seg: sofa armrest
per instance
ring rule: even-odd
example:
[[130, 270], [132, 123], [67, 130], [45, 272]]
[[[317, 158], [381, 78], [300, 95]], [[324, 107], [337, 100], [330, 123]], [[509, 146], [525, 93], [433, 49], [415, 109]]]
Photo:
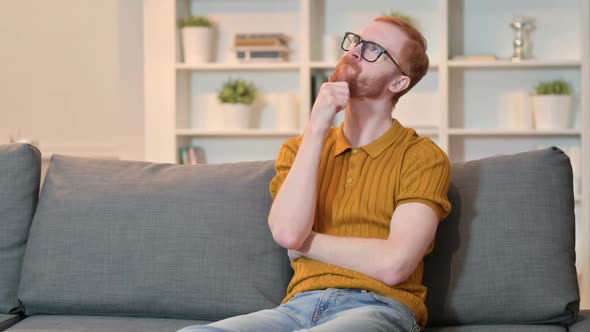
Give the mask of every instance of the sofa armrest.
[[3, 331], [7, 329], [17, 323], [24, 318], [23, 316], [16, 314], [0, 314], [0, 331]]
[[581, 332], [590, 331], [590, 310], [583, 310], [579, 311], [578, 317], [576, 322], [570, 326], [568, 330], [571, 332]]

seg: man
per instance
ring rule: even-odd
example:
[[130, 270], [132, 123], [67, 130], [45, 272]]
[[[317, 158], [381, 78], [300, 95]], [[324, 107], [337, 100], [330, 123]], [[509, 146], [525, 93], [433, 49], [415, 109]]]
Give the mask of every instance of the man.
[[[276, 161], [276, 175], [270, 183], [270, 190], [274, 200], [268, 220], [274, 240], [288, 250], [294, 272], [283, 303], [277, 308], [231, 318], [205, 326], [191, 326], [182, 331], [417, 331], [426, 324], [427, 310], [424, 304], [426, 290], [422, 283], [423, 257], [433, 249], [435, 233], [439, 222], [447, 216], [451, 208], [447, 195], [450, 178], [450, 165], [447, 157], [430, 139], [417, 136], [414, 130], [405, 128], [391, 117], [391, 111], [400, 97], [412, 88], [428, 71], [425, 39], [413, 26], [398, 18], [380, 17], [357, 33], [346, 33], [341, 47], [346, 51], [329, 81], [321, 87], [303, 135], [285, 142]], [[338, 111], [344, 111], [344, 121], [339, 128], [330, 128], [334, 117]]]

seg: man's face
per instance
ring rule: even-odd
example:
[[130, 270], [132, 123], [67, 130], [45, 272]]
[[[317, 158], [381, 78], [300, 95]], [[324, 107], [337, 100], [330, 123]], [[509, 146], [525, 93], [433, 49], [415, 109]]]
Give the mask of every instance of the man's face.
[[[348, 81], [351, 97], [356, 97], [377, 98], [387, 93], [389, 83], [395, 78], [402, 74], [392, 61], [383, 53], [377, 61], [371, 63], [363, 59], [361, 55], [362, 43], [357, 46], [352, 48], [343, 55], [330, 79], [331, 82], [338, 81]], [[361, 30], [358, 34], [363, 40], [371, 41], [376, 43], [385, 48], [391, 56], [399, 62], [400, 57], [399, 54], [407, 38], [405, 34], [396, 27], [388, 23], [382, 22], [373, 22]]]

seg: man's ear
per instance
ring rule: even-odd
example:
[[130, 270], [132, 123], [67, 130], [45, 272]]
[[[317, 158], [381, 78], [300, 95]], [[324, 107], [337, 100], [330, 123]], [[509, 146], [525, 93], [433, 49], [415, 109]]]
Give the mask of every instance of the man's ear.
[[409, 85], [410, 83], [410, 78], [404, 75], [400, 75], [402, 76], [396, 78], [389, 83], [388, 89], [392, 92], [397, 94], [398, 93], [405, 90]]

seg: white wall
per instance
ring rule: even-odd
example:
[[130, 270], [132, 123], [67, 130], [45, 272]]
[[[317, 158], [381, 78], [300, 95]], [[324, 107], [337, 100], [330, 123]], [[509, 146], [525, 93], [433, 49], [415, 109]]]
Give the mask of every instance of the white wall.
[[93, 156], [117, 157], [124, 159], [143, 159], [143, 16], [141, 0], [62, 0], [42, 1], [1, 0], [0, 5], [0, 39], [2, 43], [0, 54], [0, 143], [8, 142], [9, 136], [19, 130], [21, 137], [38, 138], [42, 152], [54, 152]]

